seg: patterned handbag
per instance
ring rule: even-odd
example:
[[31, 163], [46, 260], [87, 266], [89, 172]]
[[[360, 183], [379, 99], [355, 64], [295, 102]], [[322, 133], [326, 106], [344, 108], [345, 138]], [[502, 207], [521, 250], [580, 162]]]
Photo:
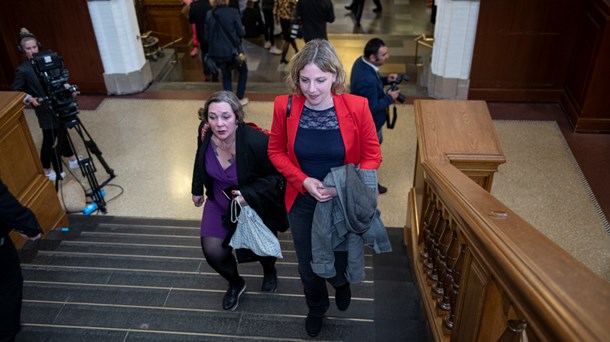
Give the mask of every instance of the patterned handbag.
[[[260, 256], [272, 256], [278, 258], [283, 258], [279, 241], [273, 233], [263, 222], [257, 213], [249, 206], [242, 207], [236, 198], [231, 201], [231, 221], [237, 224], [237, 228], [230, 241], [229, 245], [235, 249], [248, 249]], [[237, 216], [238, 207], [241, 209]]]

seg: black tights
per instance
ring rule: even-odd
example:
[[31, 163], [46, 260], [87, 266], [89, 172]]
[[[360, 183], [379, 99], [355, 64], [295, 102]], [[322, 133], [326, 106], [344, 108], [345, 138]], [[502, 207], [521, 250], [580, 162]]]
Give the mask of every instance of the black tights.
[[55, 149], [55, 144], [61, 142], [61, 151], [58, 151], [65, 157], [69, 157], [75, 154], [71, 147], [67, 135], [67, 131], [64, 129], [54, 128], [56, 129], [42, 129], [43, 136], [43, 140], [41, 146], [40, 157], [42, 166], [45, 170], [51, 168], [52, 164], [52, 160], [58, 157], [57, 152]]
[[[231, 247], [223, 247], [222, 245], [223, 239], [212, 237], [201, 237], [201, 244], [204, 255], [209, 265], [233, 286], [239, 286], [242, 280], [237, 269], [237, 261], [233, 255]], [[262, 257], [260, 262], [263, 267], [264, 274], [271, 274], [275, 273], [275, 267], [276, 257]]]

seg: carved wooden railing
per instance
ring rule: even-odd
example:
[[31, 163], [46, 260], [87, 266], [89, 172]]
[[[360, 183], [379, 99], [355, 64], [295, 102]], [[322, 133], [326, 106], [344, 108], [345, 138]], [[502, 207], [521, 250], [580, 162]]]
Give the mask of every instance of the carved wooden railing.
[[423, 100], [414, 102], [418, 139], [418, 151], [413, 187], [409, 193], [408, 222], [405, 228], [405, 240], [409, 248], [433, 339], [437, 341], [545, 341], [607, 341], [610, 336], [610, 285], [596, 275], [504, 205], [489, 193], [495, 169], [504, 159], [485, 103], [480, 101], [446, 101]]

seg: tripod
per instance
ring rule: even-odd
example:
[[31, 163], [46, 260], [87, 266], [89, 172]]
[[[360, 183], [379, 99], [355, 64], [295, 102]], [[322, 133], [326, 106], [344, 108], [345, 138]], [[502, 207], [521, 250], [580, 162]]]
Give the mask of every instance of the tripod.
[[[85, 195], [89, 196], [103, 214], [107, 214], [106, 203], [101, 189], [115, 177], [114, 171], [106, 162], [102, 155], [101, 151], [85, 127], [77, 116], [75, 116], [69, 120], [61, 123], [61, 131], [55, 151], [52, 161], [53, 166], [58, 176], [55, 184], [56, 190], [58, 189], [62, 168], [58, 151], [61, 151], [64, 143], [68, 143], [72, 151], [76, 151], [73, 140], [67, 129], [72, 129], [77, 133], [84, 145], [86, 152], [86, 157], [77, 161], [83, 177], [87, 178], [90, 188], [90, 192]], [[92, 156], [93, 154], [102, 165], [109, 177], [104, 181], [100, 183], [95, 174], [97, 170]], [[67, 137], [67, 142], [63, 140]]]

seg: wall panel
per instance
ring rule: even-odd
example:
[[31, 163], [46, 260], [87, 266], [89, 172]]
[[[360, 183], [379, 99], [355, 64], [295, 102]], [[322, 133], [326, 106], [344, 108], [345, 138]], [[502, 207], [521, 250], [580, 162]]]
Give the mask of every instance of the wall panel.
[[607, 93], [610, 88], [610, 31], [610, 1], [604, 0], [589, 0], [581, 18], [580, 29], [575, 48], [573, 52], [564, 93], [561, 101], [576, 131], [585, 132], [610, 132], [610, 98]]
[[87, 1], [83, 0], [56, 1], [50, 0], [23, 0], [19, 1], [0, 1], [0, 35], [3, 39], [0, 43], [0, 63], [4, 77], [0, 77], [0, 90], [10, 90], [16, 67], [24, 60], [16, 49], [18, 42], [18, 34], [21, 27], [27, 27], [43, 44], [43, 49], [49, 49], [57, 52], [64, 57], [66, 67], [70, 73], [70, 82], [78, 85], [83, 93], [106, 93], [103, 77], [103, 68], [87, 6]]

